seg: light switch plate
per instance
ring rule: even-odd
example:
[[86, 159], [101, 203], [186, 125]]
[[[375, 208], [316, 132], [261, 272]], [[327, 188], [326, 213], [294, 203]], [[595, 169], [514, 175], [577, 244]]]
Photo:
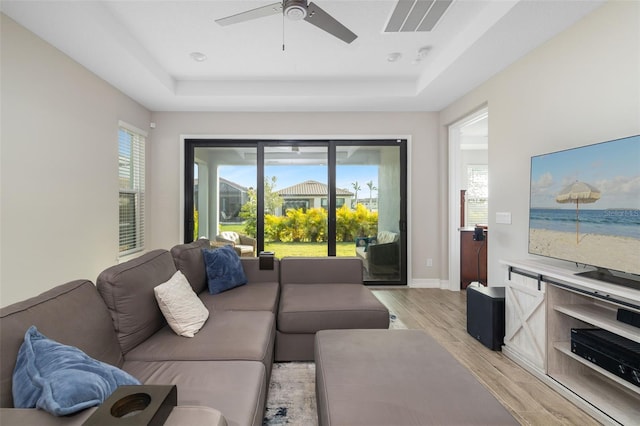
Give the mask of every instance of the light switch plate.
[[497, 224], [511, 224], [511, 213], [509, 212], [496, 212], [496, 218], [495, 220]]

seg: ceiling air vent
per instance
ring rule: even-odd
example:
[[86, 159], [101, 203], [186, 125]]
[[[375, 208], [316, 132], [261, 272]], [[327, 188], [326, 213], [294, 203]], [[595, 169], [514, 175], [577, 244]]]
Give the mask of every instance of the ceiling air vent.
[[424, 32], [432, 30], [450, 5], [453, 0], [399, 0], [386, 27], [384, 32]]

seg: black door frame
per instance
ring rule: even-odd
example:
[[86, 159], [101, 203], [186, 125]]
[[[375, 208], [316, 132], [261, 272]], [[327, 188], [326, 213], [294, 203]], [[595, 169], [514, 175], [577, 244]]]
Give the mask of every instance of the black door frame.
[[401, 139], [284, 139], [231, 139], [185, 138], [184, 165], [185, 174], [184, 179], [184, 243], [193, 242], [194, 220], [194, 181], [193, 166], [195, 158], [195, 148], [218, 147], [256, 147], [257, 157], [256, 165], [257, 169], [257, 213], [256, 228], [258, 251], [264, 251], [264, 215], [260, 213], [264, 211], [264, 148], [271, 146], [327, 146], [328, 175], [327, 180], [329, 189], [327, 210], [328, 218], [328, 256], [336, 256], [336, 217], [337, 213], [334, 207], [336, 196], [336, 150], [338, 146], [390, 146], [397, 145], [400, 149], [400, 219], [399, 223], [400, 239], [400, 281], [370, 281], [374, 285], [407, 285], [407, 213], [407, 139]]

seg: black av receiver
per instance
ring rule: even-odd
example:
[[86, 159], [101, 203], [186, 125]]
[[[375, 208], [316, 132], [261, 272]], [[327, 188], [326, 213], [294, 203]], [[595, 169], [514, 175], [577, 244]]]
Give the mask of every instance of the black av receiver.
[[571, 349], [573, 353], [588, 360], [615, 375], [639, 387], [640, 387], [640, 343], [631, 340], [602, 329], [593, 329], [571, 328]]

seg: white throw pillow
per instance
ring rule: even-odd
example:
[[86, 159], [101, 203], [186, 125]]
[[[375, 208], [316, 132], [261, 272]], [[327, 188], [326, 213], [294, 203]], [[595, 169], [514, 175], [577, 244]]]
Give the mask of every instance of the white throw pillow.
[[184, 275], [178, 270], [168, 281], [155, 287], [154, 292], [159, 306], [163, 314], [169, 325], [176, 334], [187, 337], [192, 337], [198, 332], [209, 317], [209, 312], [195, 293]]

